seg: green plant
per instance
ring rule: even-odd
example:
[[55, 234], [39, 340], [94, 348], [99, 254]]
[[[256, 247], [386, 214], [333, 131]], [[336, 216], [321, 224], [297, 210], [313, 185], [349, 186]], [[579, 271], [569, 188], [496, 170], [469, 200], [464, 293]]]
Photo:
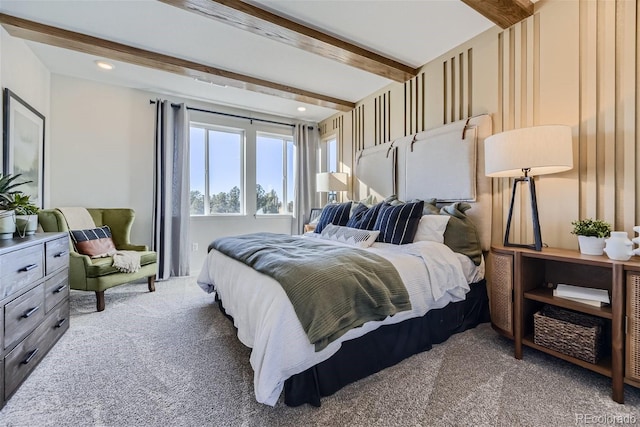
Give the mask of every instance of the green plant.
[[596, 237], [604, 238], [609, 236], [612, 229], [610, 224], [602, 220], [585, 219], [581, 220], [576, 220], [571, 223], [574, 227], [571, 233], [576, 235]]
[[31, 182], [32, 181], [14, 182], [22, 175], [20, 174], [13, 175], [9, 174], [4, 175], [0, 174], [0, 209], [9, 210], [13, 210], [10, 206], [14, 201], [14, 195], [21, 192], [14, 189], [17, 187]]
[[30, 201], [30, 196], [20, 192], [13, 193], [13, 200], [9, 203], [8, 208], [14, 210], [16, 215], [34, 215], [38, 213], [39, 207], [34, 204]]

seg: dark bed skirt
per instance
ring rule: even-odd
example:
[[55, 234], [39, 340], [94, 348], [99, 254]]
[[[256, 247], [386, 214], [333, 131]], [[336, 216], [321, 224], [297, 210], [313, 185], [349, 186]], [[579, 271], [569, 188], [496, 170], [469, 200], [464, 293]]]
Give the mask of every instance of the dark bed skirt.
[[[358, 338], [344, 342], [338, 352], [319, 364], [289, 378], [284, 384], [285, 402], [288, 406], [297, 406], [307, 403], [319, 407], [321, 397], [330, 395], [351, 383], [375, 373], [387, 367], [392, 366], [412, 355], [432, 349], [432, 345], [444, 342], [452, 335], [474, 327], [490, 320], [486, 280], [471, 284], [471, 289], [465, 300], [449, 304], [442, 308], [429, 311], [423, 317], [410, 319], [394, 325], [385, 325]], [[220, 308], [224, 313], [222, 305], [219, 300]]]

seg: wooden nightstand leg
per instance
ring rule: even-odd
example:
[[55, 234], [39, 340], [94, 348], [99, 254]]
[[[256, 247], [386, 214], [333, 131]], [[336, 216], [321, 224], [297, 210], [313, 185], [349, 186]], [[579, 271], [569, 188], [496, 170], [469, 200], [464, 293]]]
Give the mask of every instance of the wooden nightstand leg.
[[612, 271], [613, 275], [612, 280], [612, 299], [615, 303], [612, 306], [612, 383], [612, 399], [618, 403], [624, 403], [624, 327], [623, 323], [624, 311], [624, 292], [625, 276], [623, 264], [614, 264]]

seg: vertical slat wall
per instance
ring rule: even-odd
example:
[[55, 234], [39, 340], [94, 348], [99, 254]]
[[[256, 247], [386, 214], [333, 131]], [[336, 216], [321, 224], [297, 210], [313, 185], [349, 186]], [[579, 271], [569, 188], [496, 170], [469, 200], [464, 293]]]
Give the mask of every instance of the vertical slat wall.
[[425, 115], [425, 104], [426, 100], [425, 83], [425, 73], [421, 72], [415, 77], [404, 83], [404, 132], [403, 137], [411, 134], [426, 130]]
[[601, 0], [596, 2], [580, 2], [580, 47], [581, 61], [580, 66], [581, 120], [579, 146], [580, 158], [580, 216], [604, 219], [614, 224], [614, 229], [630, 231], [637, 222], [638, 203], [637, 198], [638, 175], [637, 171], [638, 157], [637, 142], [638, 136], [636, 116], [638, 112], [638, 100], [636, 92], [638, 83], [637, 66], [638, 50], [637, 3], [622, 0], [612, 1]]
[[[574, 139], [574, 169], [568, 172], [537, 177], [536, 184], [543, 241], [550, 246], [577, 248], [576, 237], [570, 234], [572, 220], [589, 217], [603, 219], [613, 223], [615, 229], [627, 231], [633, 237], [632, 227], [640, 224], [640, 170], [640, 158], [638, 126], [640, 122], [640, 101], [638, 96], [640, 35], [638, 2], [623, 0], [566, 1], [549, 0], [536, 3], [533, 16], [505, 30], [495, 27], [424, 65], [416, 77], [404, 83], [394, 83], [360, 101], [352, 112], [337, 115], [345, 118], [345, 150], [355, 151], [419, 131], [433, 128], [477, 114], [492, 113], [494, 132], [542, 124], [565, 124], [572, 127]], [[508, 179], [493, 179], [493, 243], [502, 242], [512, 183]], [[528, 194], [522, 191], [517, 200], [512, 240], [528, 243], [532, 240]]]
[[390, 123], [391, 111], [391, 91], [388, 90], [374, 98], [374, 145], [382, 144], [391, 140], [391, 127]]
[[[539, 44], [538, 26], [536, 24], [539, 15], [534, 16], [498, 34], [498, 60], [499, 64], [498, 85], [498, 104], [497, 119], [494, 125], [494, 133], [535, 125], [537, 117], [536, 108], [538, 69], [539, 59], [536, 54]], [[531, 243], [533, 240], [531, 227], [526, 226], [531, 223], [531, 210], [527, 209], [530, 197], [526, 185], [518, 185], [516, 193], [516, 199], [512, 221], [512, 232], [509, 240], [514, 242]], [[499, 241], [503, 240], [513, 183], [513, 179], [507, 178], [494, 179], [494, 208], [493, 237]]]
[[454, 51], [450, 57], [443, 61], [442, 66], [443, 83], [442, 90], [443, 97], [442, 124], [446, 124], [467, 118], [472, 115], [472, 107], [473, 51], [471, 47], [462, 51]]

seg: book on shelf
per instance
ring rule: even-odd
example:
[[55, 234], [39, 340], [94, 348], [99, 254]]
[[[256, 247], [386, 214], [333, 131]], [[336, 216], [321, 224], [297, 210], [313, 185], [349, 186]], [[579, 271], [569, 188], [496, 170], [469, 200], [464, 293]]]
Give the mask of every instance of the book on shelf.
[[554, 296], [556, 297], [581, 303], [596, 307], [601, 307], [606, 305], [608, 304], [601, 301], [592, 300], [581, 298], [569, 297], [556, 295], [554, 291]]
[[564, 284], [558, 284], [556, 288], [553, 292], [553, 295], [559, 297], [564, 297], [577, 298], [592, 301], [600, 302], [606, 304], [610, 304], [610, 299], [608, 291], [605, 289], [590, 288]]

